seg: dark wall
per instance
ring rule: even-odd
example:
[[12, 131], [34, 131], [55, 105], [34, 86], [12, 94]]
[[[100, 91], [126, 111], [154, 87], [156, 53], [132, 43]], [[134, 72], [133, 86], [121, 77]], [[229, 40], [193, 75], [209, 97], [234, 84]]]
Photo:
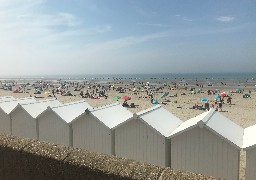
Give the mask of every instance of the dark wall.
[[180, 179], [215, 179], [188, 172], [174, 170], [170, 168], [163, 168], [126, 159], [108, 155], [101, 154], [73, 148], [28, 139], [24, 139], [12, 136], [4, 135], [0, 135], [0, 180], [55, 180], [59, 179], [64, 180], [71, 179], [80, 180], [78, 179], [109, 180], [113, 180], [118, 179], [122, 180], [131, 179], [140, 179], [155, 180], [159, 179], [163, 180]]

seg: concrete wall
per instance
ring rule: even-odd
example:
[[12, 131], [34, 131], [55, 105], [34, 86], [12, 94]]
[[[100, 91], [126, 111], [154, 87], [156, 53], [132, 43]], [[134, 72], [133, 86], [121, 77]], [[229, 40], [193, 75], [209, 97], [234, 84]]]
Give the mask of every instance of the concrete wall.
[[174, 168], [200, 173], [226, 179], [227, 180], [239, 180], [239, 166], [240, 150], [228, 143], [223, 139], [206, 129], [202, 128], [196, 127], [192, 129], [174, 137], [171, 140], [172, 151], [171, 152], [171, 167]]
[[143, 164], [138, 162], [122, 158], [118, 158], [113, 156], [90, 152], [63, 146], [58, 146], [51, 144], [28, 139], [24, 139], [16, 137], [4, 135], [0, 135], [0, 179], [9, 180], [43, 180], [47, 179], [62, 180], [74, 179], [78, 180], [82, 179], [93, 180], [123, 180], [136, 179], [140, 180], [144, 179], [157, 180], [188, 179], [197, 179], [204, 180], [209, 179], [214, 180], [214, 178], [188, 172], [175, 170], [168, 168], [163, 168], [147, 164]]

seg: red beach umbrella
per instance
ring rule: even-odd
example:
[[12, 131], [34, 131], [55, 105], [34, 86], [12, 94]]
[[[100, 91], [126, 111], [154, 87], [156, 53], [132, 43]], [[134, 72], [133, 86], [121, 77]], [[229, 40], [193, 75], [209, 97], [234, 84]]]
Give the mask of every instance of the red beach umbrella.
[[226, 97], [227, 95], [227, 93], [225, 92], [223, 92], [219, 95], [222, 97]]
[[128, 96], [124, 96], [123, 95], [122, 100], [130, 100], [132, 98]]

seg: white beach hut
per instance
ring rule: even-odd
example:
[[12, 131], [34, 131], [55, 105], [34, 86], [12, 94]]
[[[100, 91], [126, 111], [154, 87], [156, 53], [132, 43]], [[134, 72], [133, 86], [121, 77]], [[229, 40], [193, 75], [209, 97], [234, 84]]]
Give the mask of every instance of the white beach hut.
[[0, 97], [0, 102], [3, 101], [9, 101], [14, 100], [16, 99], [12, 96], [4, 96]]
[[22, 104], [18, 104], [10, 114], [11, 122], [12, 120], [12, 125], [11, 130], [12, 128], [12, 134], [17, 136], [35, 139], [38, 139], [38, 127], [37, 118], [43, 111], [47, 109], [48, 106], [52, 107], [56, 106], [60, 106], [61, 104], [58, 100], [52, 99], [48, 99], [50, 100], [44, 100], [38, 101], [34, 103]]
[[0, 102], [0, 133], [4, 133], [11, 134], [11, 127], [12, 121], [11, 123], [10, 115], [9, 115], [12, 110], [19, 104], [17, 103], [23, 104], [35, 102], [37, 101], [32, 97], [27, 97], [29, 98], [23, 98]]
[[244, 129], [243, 146], [243, 147], [246, 152], [246, 162], [245, 179], [248, 180], [255, 180], [256, 178], [256, 124], [254, 125]]
[[240, 150], [242, 146], [243, 136], [243, 128], [233, 122], [213, 109], [209, 111], [201, 114], [200, 115], [186, 121], [179, 126], [170, 136], [172, 149], [171, 152], [171, 167], [178, 169], [185, 170], [212, 176], [229, 180], [237, 180], [239, 177], [239, 166]]
[[72, 122], [73, 134], [73, 147], [85, 149], [102, 153], [110, 154], [115, 155], [114, 148], [114, 142], [115, 144], [114, 135], [114, 127], [132, 117], [132, 113], [118, 103], [112, 104], [96, 108], [90, 111], [84, 113]]
[[115, 129], [115, 152], [117, 156], [124, 157], [161, 166], [165, 167], [170, 165], [171, 146], [170, 141], [167, 137], [182, 123], [182, 121], [160, 105], [158, 105], [140, 112], [136, 114], [131, 118], [117, 127]]
[[92, 109], [92, 108], [87, 102], [83, 101], [77, 101], [79, 102], [75, 102], [64, 104], [60, 106], [51, 108], [49, 107], [41, 114], [38, 117], [39, 140], [41, 140], [53, 143], [66, 145], [67, 146], [73, 146], [72, 127], [71, 129], [70, 122], [85, 112], [86, 109]]

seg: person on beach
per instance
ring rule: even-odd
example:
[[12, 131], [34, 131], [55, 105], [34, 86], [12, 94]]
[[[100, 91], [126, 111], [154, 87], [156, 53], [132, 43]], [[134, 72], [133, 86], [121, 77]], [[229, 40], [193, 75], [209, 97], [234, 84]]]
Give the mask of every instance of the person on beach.
[[222, 109], [222, 102], [219, 102], [218, 107], [218, 111], [220, 111], [221, 113]]
[[128, 105], [127, 100], [125, 100], [122, 105], [124, 107], [129, 107], [129, 103]]
[[55, 94], [55, 89], [52, 89], [52, 94], [55, 98], [56, 97]]
[[218, 103], [218, 99], [216, 97], [215, 102], [216, 106]]
[[84, 98], [84, 94], [82, 90], [80, 93], [80, 95], [83, 99]]
[[209, 102], [206, 102], [204, 106], [204, 109], [209, 111], [210, 107], [210, 106]]
[[229, 96], [227, 99], [227, 104], [228, 102], [231, 106], [231, 99], [233, 99]]

